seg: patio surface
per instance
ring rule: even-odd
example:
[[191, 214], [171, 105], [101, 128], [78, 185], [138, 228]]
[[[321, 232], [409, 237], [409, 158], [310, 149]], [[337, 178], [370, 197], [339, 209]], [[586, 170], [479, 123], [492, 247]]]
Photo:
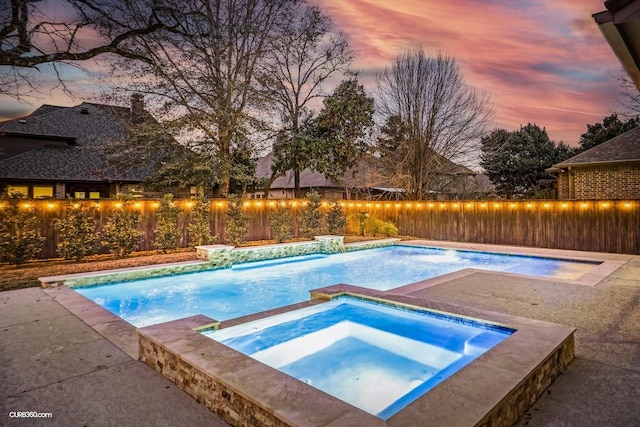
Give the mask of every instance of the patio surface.
[[[114, 320], [99, 307], [88, 305], [76, 293], [64, 288], [45, 291], [37, 288], [0, 293], [0, 425], [15, 426], [119, 425], [158, 426], [199, 425], [222, 426], [226, 424], [159, 374], [135, 359], [135, 331], [124, 322]], [[632, 256], [566, 251], [552, 251], [536, 249], [535, 254], [607, 259], [621, 266], [604, 274], [599, 283], [562, 282], [488, 272], [470, 271], [424, 282], [419, 286], [402, 289], [403, 293], [444, 303], [465, 306], [558, 323], [576, 327], [576, 357], [569, 367], [534, 405], [517, 426], [623, 426], [640, 425], [640, 272], [640, 256]], [[52, 412], [52, 418], [10, 418], [9, 413], [15, 411]], [[506, 248], [481, 245], [457, 245], [472, 249]], [[448, 242], [422, 242], [439, 246], [457, 246]], [[509, 248], [517, 252], [525, 248]]]

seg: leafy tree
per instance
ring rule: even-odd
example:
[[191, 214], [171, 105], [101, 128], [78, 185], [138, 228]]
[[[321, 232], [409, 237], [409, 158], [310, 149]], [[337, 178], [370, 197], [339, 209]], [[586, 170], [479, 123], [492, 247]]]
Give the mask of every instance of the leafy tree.
[[217, 240], [217, 236], [211, 235], [210, 224], [211, 220], [210, 209], [210, 202], [203, 196], [201, 196], [196, 199], [194, 206], [192, 208], [192, 215], [190, 223], [188, 225], [189, 240], [191, 245], [194, 246], [206, 245], [211, 244]]
[[274, 212], [272, 212], [269, 218], [269, 222], [270, 228], [278, 243], [283, 242], [292, 238], [292, 231], [293, 215], [291, 207], [284, 202], [278, 203]]
[[347, 169], [356, 165], [360, 158], [368, 149], [367, 137], [373, 125], [374, 102], [373, 98], [368, 97], [363, 86], [358, 83], [357, 78], [342, 81], [330, 97], [324, 98], [323, 107], [317, 118], [312, 121], [309, 131], [313, 140], [309, 162], [309, 167], [313, 170], [324, 174], [327, 178], [337, 180], [343, 177]]
[[492, 117], [492, 109], [487, 93], [479, 93], [466, 84], [455, 59], [443, 53], [429, 58], [421, 48], [399, 54], [392, 65], [377, 75], [377, 100], [378, 112], [387, 120], [375, 148], [379, 161], [379, 169], [387, 181], [400, 188], [404, 188], [408, 198], [419, 200], [426, 198], [435, 190], [441, 177], [450, 171], [453, 162], [468, 162], [476, 158], [480, 148], [478, 141], [486, 132]]
[[97, 231], [96, 211], [95, 207], [73, 202], [72, 200], [67, 200], [66, 217], [54, 220], [54, 227], [58, 230], [59, 240], [57, 248], [57, 252], [66, 259], [73, 259], [80, 262], [84, 257], [97, 253], [100, 248], [100, 241]]
[[345, 34], [332, 32], [332, 20], [316, 6], [306, 5], [291, 11], [291, 18], [280, 36], [273, 39], [260, 78], [265, 98], [277, 106], [281, 124], [274, 146], [274, 160], [272, 181], [289, 170], [293, 170], [296, 197], [300, 197], [300, 172], [308, 166], [308, 158], [307, 147], [309, 143], [303, 132], [306, 122], [313, 116], [308, 104], [322, 96], [322, 85], [333, 75], [345, 72], [353, 57]]
[[180, 230], [178, 227], [178, 221], [181, 210], [173, 201], [173, 194], [165, 194], [156, 212], [157, 214], [157, 222], [154, 230], [155, 236], [154, 241], [154, 245], [163, 252], [166, 253], [168, 249], [176, 249], [178, 245], [178, 240], [180, 236]]
[[135, 210], [132, 205], [132, 196], [127, 194], [120, 194], [114, 199], [121, 205], [108, 217], [101, 235], [102, 244], [108, 248], [110, 252], [120, 257], [125, 257], [135, 250], [139, 245], [144, 232], [138, 229], [140, 219], [140, 215], [139, 211]]
[[556, 151], [554, 143], [549, 139], [545, 129], [533, 124], [529, 124], [513, 132], [502, 129], [495, 130], [489, 135], [482, 138], [482, 148], [481, 165], [486, 171], [497, 192], [501, 196], [509, 198], [531, 196], [539, 190], [539, 181], [547, 177], [545, 169], [552, 166], [556, 157]]
[[7, 204], [0, 212], [0, 261], [20, 265], [30, 259], [34, 258], [42, 249], [42, 244], [45, 239], [41, 236], [40, 229], [40, 221], [36, 215], [34, 206], [27, 201], [26, 202], [21, 193], [15, 193], [3, 198]]
[[320, 195], [314, 191], [306, 194], [306, 206], [302, 209], [301, 216], [301, 224], [300, 231], [306, 238], [312, 238], [323, 233], [324, 219], [324, 215], [320, 209], [321, 205], [321, 200]]
[[630, 118], [626, 121], [621, 121], [616, 113], [604, 118], [603, 121], [592, 125], [587, 124], [587, 132], [581, 135], [580, 142], [580, 151], [584, 151], [594, 147], [612, 138], [628, 131], [640, 125], [640, 116]]
[[[56, 72], [60, 84], [66, 89], [61, 66], [81, 68], [77, 61], [87, 60], [103, 54], [115, 54], [131, 60], [147, 61], [146, 57], [131, 49], [130, 42], [162, 29], [171, 31], [174, 24], [168, 11], [170, 6], [169, 2], [144, 0], [136, 1], [117, 0], [106, 2], [79, 0], [63, 0], [52, 3], [30, 0], [14, 0], [0, 6], [0, 69], [0, 93], [18, 98], [35, 91], [40, 67], [45, 64], [52, 66]], [[55, 6], [59, 20], [52, 20], [48, 9]]]
[[343, 209], [339, 202], [334, 201], [330, 203], [330, 207], [327, 213], [327, 217], [326, 220], [328, 233], [334, 235], [339, 235], [343, 234], [346, 223], [346, 216]]
[[226, 222], [225, 230], [226, 240], [230, 245], [237, 246], [244, 242], [248, 231], [247, 229], [249, 217], [242, 212], [242, 199], [232, 194], [227, 197]]

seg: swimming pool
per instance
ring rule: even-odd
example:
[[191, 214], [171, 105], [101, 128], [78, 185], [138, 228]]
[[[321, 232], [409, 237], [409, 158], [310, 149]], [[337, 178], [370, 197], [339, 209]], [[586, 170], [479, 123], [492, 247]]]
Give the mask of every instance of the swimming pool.
[[576, 278], [593, 268], [593, 263], [568, 261], [544, 258], [397, 245], [388, 247], [328, 255], [312, 255], [234, 265], [230, 268], [89, 287], [73, 288], [78, 292], [137, 327], [141, 327], [199, 314], [221, 321], [308, 300], [309, 290], [342, 283], [380, 290], [387, 290], [466, 268], [473, 268], [566, 279]]
[[221, 330], [204, 332], [209, 337], [329, 394], [383, 419], [388, 418], [511, 335], [516, 330], [479, 321], [435, 313], [427, 310], [411, 310], [349, 297], [340, 297], [329, 302], [246, 323]]

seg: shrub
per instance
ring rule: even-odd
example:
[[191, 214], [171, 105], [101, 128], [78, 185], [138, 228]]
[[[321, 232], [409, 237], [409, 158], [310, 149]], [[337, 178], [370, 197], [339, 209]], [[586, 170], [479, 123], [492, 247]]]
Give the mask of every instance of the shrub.
[[121, 204], [108, 218], [101, 236], [102, 244], [106, 246], [110, 252], [120, 257], [124, 257], [128, 255], [137, 248], [144, 233], [137, 228], [140, 220], [140, 214], [132, 208], [131, 196], [127, 194], [121, 194], [116, 197], [117, 202]]
[[347, 223], [345, 214], [339, 202], [335, 201], [332, 202], [328, 211], [326, 220], [328, 233], [334, 235], [339, 235], [344, 233], [344, 229]]
[[243, 242], [247, 234], [247, 227], [249, 218], [242, 212], [242, 200], [234, 195], [232, 194], [227, 196], [228, 202], [227, 201], [225, 234], [227, 243], [234, 246], [237, 246]]
[[276, 210], [272, 212], [269, 219], [270, 228], [277, 242], [279, 243], [292, 239], [292, 231], [291, 227], [293, 220], [293, 215], [291, 207], [282, 202], [277, 204]]
[[349, 229], [353, 231], [357, 230], [358, 234], [363, 236], [367, 235], [393, 237], [398, 235], [398, 229], [393, 223], [381, 220], [371, 216], [366, 212], [362, 212], [360, 213], [349, 215]]
[[307, 203], [304, 207], [301, 214], [301, 224], [300, 231], [302, 235], [308, 238], [312, 238], [317, 235], [323, 234], [323, 229], [324, 215], [320, 210], [321, 202], [320, 195], [314, 191], [306, 194], [306, 199]]
[[208, 245], [214, 243], [218, 237], [211, 234], [210, 225], [211, 218], [210, 211], [210, 203], [205, 196], [198, 196], [192, 209], [192, 215], [190, 223], [188, 225], [189, 241], [192, 247], [203, 245]]
[[40, 222], [35, 213], [34, 207], [25, 200], [20, 193], [15, 193], [3, 198], [7, 200], [9, 206], [5, 206], [0, 213], [0, 261], [20, 265], [30, 259], [35, 258], [42, 249], [42, 244], [45, 239], [41, 235], [40, 228]]
[[358, 231], [358, 235], [363, 236], [365, 236], [365, 232], [367, 221], [369, 217], [369, 213], [367, 212], [359, 212], [361, 213], [353, 214], [351, 215], [351, 219], [355, 224]]
[[59, 255], [66, 259], [73, 259], [77, 261], [81, 260], [86, 256], [96, 254], [100, 247], [100, 239], [96, 232], [97, 224], [95, 207], [74, 203], [69, 199], [66, 208], [66, 217], [54, 221], [54, 229], [58, 230], [59, 240], [57, 247], [57, 251]]
[[377, 219], [378, 218], [370, 217], [365, 221], [365, 227], [368, 232], [374, 237], [382, 235], [388, 237], [394, 237], [398, 235], [398, 229], [393, 223]]
[[178, 226], [178, 222], [181, 209], [174, 203], [172, 194], [165, 194], [156, 212], [157, 216], [156, 226], [154, 230], [155, 235], [154, 240], [155, 247], [166, 253], [168, 249], [176, 249], [181, 232]]

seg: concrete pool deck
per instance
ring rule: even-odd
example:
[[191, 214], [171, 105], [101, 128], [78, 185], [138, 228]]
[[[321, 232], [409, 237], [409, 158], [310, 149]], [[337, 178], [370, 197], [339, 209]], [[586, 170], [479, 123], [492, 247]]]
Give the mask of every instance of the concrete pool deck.
[[[136, 345], [130, 340], [136, 335], [127, 326], [106, 315], [100, 307], [82, 302], [84, 298], [66, 288], [48, 290], [30, 289], [0, 293], [2, 347], [0, 351], [1, 425], [225, 425], [222, 421], [151, 369], [136, 360]], [[556, 282], [552, 280], [476, 271], [434, 279], [427, 285], [402, 290], [407, 294], [439, 302], [542, 320], [576, 327], [576, 358], [517, 425], [524, 426], [573, 425], [596, 425], [601, 426], [640, 425], [640, 306], [640, 256], [561, 251], [566, 254], [593, 259], [606, 259], [620, 264], [594, 285]], [[54, 418], [37, 420], [9, 418], [10, 411], [52, 412]], [[559, 251], [516, 249], [542, 255], [560, 256]], [[465, 245], [466, 249], [487, 250], [485, 245]], [[448, 242], [427, 242], [436, 246], [452, 247]]]

